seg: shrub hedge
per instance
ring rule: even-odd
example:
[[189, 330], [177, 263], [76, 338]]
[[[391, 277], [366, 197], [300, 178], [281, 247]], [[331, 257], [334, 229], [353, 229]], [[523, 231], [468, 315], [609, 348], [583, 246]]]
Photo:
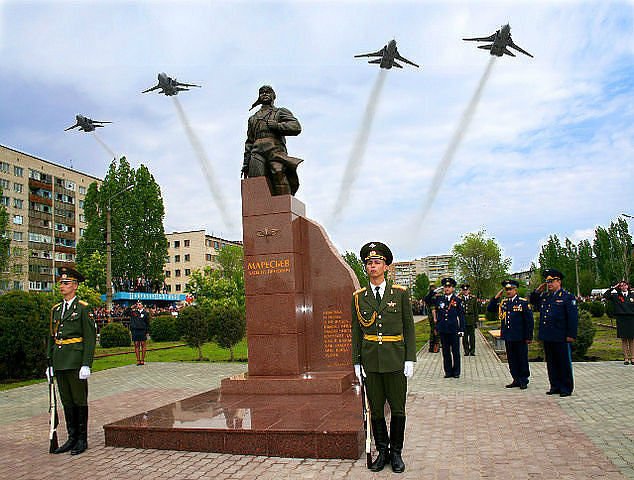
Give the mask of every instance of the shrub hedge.
[[123, 347], [131, 346], [131, 338], [129, 330], [123, 325], [117, 322], [113, 322], [106, 325], [101, 329], [100, 338], [100, 344], [102, 348]]

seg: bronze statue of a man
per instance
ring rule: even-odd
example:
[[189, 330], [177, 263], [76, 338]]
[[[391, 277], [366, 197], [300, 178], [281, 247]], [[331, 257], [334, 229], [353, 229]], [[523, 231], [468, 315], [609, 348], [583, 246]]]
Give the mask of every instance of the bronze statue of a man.
[[253, 103], [251, 108], [262, 105], [258, 111], [248, 119], [247, 139], [245, 145], [244, 162], [242, 168], [242, 174], [245, 178], [260, 176], [266, 176], [269, 180], [273, 195], [295, 194], [299, 186], [299, 182], [296, 170], [302, 159], [292, 157], [287, 154], [285, 136], [295, 136], [301, 134], [301, 127], [299, 122], [288, 109], [274, 107], [273, 103], [276, 97], [273, 87], [267, 85], [260, 87], [258, 99]]

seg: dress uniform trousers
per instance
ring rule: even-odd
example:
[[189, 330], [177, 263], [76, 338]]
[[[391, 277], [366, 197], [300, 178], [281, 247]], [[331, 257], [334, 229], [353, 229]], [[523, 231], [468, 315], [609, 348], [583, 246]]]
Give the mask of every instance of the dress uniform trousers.
[[366, 390], [370, 407], [372, 420], [379, 420], [385, 418], [384, 411], [385, 401], [389, 404], [392, 416], [405, 416], [405, 407], [407, 391], [407, 379], [401, 369], [400, 371], [386, 373], [366, 372]]
[[88, 405], [88, 384], [87, 380], [79, 380], [79, 369], [73, 369], [71, 370], [55, 370], [55, 377], [57, 381], [58, 389], [62, 403], [65, 408], [80, 407], [84, 407]]
[[509, 369], [513, 380], [521, 385], [528, 385], [530, 373], [528, 359], [528, 344], [524, 341], [505, 341], [505, 344]]
[[460, 339], [457, 333], [441, 333], [439, 334], [441, 341], [442, 347], [443, 363], [445, 374], [452, 376], [460, 375], [461, 370], [460, 347]]
[[543, 341], [544, 350], [549, 380], [552, 389], [557, 392], [567, 394], [572, 393], [574, 386], [570, 343], [564, 342], [555, 342]]

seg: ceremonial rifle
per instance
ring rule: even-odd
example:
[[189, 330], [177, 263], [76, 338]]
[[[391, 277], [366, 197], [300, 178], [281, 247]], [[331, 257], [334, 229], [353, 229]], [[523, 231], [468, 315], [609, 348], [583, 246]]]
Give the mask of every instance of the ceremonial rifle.
[[371, 448], [371, 415], [368, 401], [367, 397], [365, 381], [365, 377], [362, 373], [361, 378], [361, 384], [360, 382], [361, 389], [363, 409], [363, 414], [365, 437], [365, 446], [367, 466], [368, 470], [372, 465]]
[[59, 419], [57, 409], [57, 405], [54, 381], [53, 375], [48, 377], [49, 391], [49, 408], [50, 418], [49, 422], [50, 426], [49, 433], [49, 453], [54, 453], [56, 449], [57, 451], [58, 445], [57, 428], [59, 423]]

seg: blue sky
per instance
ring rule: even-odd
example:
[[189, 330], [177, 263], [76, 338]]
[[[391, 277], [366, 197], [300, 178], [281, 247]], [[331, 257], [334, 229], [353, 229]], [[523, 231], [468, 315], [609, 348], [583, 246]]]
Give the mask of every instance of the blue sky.
[[[369, 239], [388, 242], [398, 260], [448, 252], [463, 235], [483, 228], [500, 243], [516, 270], [526, 268], [538, 253], [541, 243], [552, 233], [578, 240], [590, 237], [596, 225], [606, 225], [622, 212], [634, 213], [634, 2], [327, 1], [257, 2], [235, 1], [81, 1], [0, 1], [0, 143], [46, 159], [101, 177], [112, 159], [90, 134], [63, 131], [78, 113], [115, 123], [99, 131], [100, 137], [119, 155], [126, 155], [133, 165], [146, 164], [160, 183], [167, 210], [166, 231], [200, 229], [231, 239], [240, 238], [240, 173], [249, 108], [262, 84], [274, 85], [278, 105], [290, 108], [303, 125], [302, 135], [288, 139], [289, 154], [306, 159], [299, 169], [301, 186], [297, 195], [307, 206], [307, 215], [324, 225], [338, 249], [356, 251]], [[448, 171], [431, 212], [417, 236], [414, 223], [437, 166], [488, 61], [488, 53], [460, 38], [489, 35], [509, 21], [514, 41], [536, 57], [497, 58], [470, 128]], [[332, 221], [332, 208], [378, 69], [352, 55], [377, 50], [395, 37], [401, 54], [423, 67], [388, 71], [363, 162], [338, 224]], [[169, 97], [139, 93], [154, 84], [159, 71], [202, 86], [178, 97], [207, 153], [235, 226], [225, 226]]]

